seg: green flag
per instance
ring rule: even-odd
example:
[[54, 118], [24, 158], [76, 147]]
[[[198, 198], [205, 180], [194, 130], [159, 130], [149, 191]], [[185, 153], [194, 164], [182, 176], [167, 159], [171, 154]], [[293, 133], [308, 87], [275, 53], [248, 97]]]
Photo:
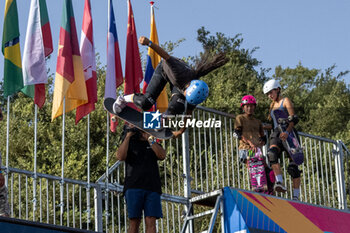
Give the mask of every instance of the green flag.
[[20, 49], [19, 36], [18, 16], [16, 0], [6, 0], [5, 7], [4, 22], [3, 31], [2, 48], [2, 52], [4, 56], [4, 97], [14, 94], [19, 91], [23, 88], [23, 81]]

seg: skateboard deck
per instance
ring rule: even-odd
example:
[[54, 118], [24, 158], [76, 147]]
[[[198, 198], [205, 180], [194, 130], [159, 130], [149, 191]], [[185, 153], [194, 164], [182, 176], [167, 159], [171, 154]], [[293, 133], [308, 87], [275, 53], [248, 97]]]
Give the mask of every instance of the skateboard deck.
[[248, 167], [252, 189], [256, 192], [264, 192], [268, 191], [267, 179], [265, 169], [264, 157], [263, 157], [260, 149], [255, 153], [250, 150], [249, 149]]
[[[294, 129], [288, 136], [287, 140], [283, 141], [282, 142], [285, 148], [291, 157], [294, 162], [298, 165], [302, 164], [304, 160], [304, 156], [303, 149], [300, 144], [294, 131]], [[283, 132], [287, 130], [288, 125], [289, 121], [288, 120], [288, 116], [284, 111], [277, 109], [273, 111], [273, 113], [277, 121], [280, 132]]]
[[137, 128], [159, 139], [169, 139], [173, 137], [172, 130], [169, 128], [154, 129], [150, 128], [144, 128], [144, 120], [143, 113], [136, 110], [128, 106], [125, 106], [120, 113], [115, 113], [113, 110], [113, 105], [115, 101], [115, 99], [111, 98], [106, 98], [104, 101], [104, 106], [107, 111], [112, 114], [124, 121], [125, 121], [133, 125]]

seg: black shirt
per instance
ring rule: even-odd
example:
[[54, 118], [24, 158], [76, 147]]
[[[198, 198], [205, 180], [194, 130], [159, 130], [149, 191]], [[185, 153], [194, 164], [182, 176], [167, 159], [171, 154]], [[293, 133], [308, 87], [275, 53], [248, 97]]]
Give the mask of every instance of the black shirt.
[[160, 193], [161, 195], [161, 184], [158, 166], [158, 159], [155, 153], [152, 149], [148, 142], [149, 141], [138, 140], [131, 137], [129, 143], [127, 157], [125, 161], [126, 165], [126, 169], [124, 189], [124, 194], [127, 189], [142, 189]]

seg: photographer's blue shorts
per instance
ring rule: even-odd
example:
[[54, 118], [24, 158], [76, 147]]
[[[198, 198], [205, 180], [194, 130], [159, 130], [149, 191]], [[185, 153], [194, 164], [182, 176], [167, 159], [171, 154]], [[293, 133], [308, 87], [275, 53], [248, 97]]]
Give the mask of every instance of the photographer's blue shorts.
[[142, 210], [144, 210], [144, 216], [147, 217], [152, 217], [161, 218], [163, 217], [161, 203], [160, 194], [156, 192], [149, 191], [142, 189], [128, 189], [125, 193], [125, 198], [127, 206], [128, 216], [130, 219], [135, 218], [141, 218], [142, 214]]

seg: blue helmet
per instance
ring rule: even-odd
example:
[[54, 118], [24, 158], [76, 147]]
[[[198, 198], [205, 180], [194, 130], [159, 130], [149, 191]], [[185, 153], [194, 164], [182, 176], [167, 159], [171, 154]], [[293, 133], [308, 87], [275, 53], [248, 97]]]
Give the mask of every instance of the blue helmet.
[[193, 105], [197, 105], [201, 103], [207, 98], [209, 94], [209, 90], [208, 86], [204, 81], [198, 80], [192, 80], [189, 86], [186, 90], [186, 99], [189, 104]]

